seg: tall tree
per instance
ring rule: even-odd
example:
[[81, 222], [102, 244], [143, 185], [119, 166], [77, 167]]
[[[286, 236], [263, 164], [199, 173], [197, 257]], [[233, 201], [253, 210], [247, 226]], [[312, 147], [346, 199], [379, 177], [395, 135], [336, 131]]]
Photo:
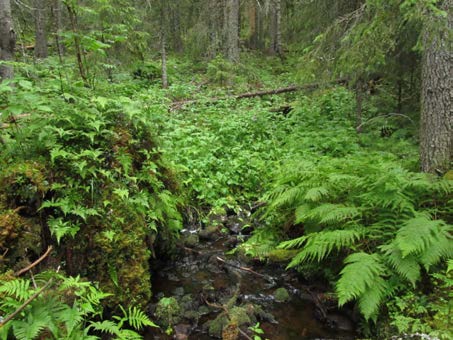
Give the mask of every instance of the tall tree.
[[34, 53], [36, 58], [46, 58], [48, 55], [47, 41], [46, 18], [46, 0], [33, 0], [34, 7], [35, 27], [35, 44]]
[[225, 29], [226, 43], [225, 47], [226, 55], [227, 59], [234, 62], [238, 62], [240, 58], [239, 55], [239, 23], [240, 7], [239, 0], [226, 0], [225, 14]]
[[452, 18], [451, 11], [453, 0], [443, 0], [440, 7], [448, 15], [443, 21], [432, 16], [427, 19], [423, 32], [424, 46], [422, 65], [422, 89], [421, 126], [420, 130], [421, 136], [420, 154], [421, 160], [421, 167], [424, 172], [446, 172], [451, 166], [453, 147], [453, 96], [452, 71], [453, 53], [451, 47]]
[[[12, 16], [11, 11], [11, 5], [10, 0], [0, 0], [0, 61], [9, 61], [13, 59], [16, 41], [16, 37], [15, 32], [13, 28]], [[5, 65], [0, 65], [0, 79], [12, 78], [13, 74], [13, 67]]]

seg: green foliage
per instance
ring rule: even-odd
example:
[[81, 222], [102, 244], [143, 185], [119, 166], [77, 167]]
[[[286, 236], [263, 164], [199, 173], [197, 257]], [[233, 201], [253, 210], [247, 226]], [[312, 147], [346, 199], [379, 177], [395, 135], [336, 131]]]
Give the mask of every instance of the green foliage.
[[[177, 187], [173, 174], [161, 156], [154, 138], [154, 126], [147, 112], [141, 111], [141, 104], [123, 96], [120, 88], [116, 97], [100, 90], [94, 91], [85, 88], [72, 86], [71, 94], [61, 95], [57, 80], [46, 78], [47, 83], [37, 80], [34, 87], [29, 86], [30, 81], [18, 78], [16, 91], [3, 93], [5, 105], [12, 111], [15, 104], [20, 110], [8, 112], [31, 112], [29, 116], [17, 125], [0, 131], [3, 148], [0, 152], [2, 168], [0, 196], [6, 195], [3, 204], [12, 209], [27, 209], [26, 222], [35, 226], [33, 231], [38, 239], [49, 230], [59, 248], [61, 254], [69, 252], [74, 255], [66, 263], [69, 268], [79, 268], [84, 275], [100, 282], [103, 289], [115, 294], [108, 298], [109, 303], [131, 302], [144, 303], [150, 298], [150, 283], [148, 263], [151, 253], [147, 244], [159, 234], [170, 244], [181, 227], [182, 218], [179, 212], [181, 201], [175, 194]], [[22, 249], [39, 247], [39, 244], [21, 244]], [[22, 232], [19, 227], [9, 233], [16, 236]], [[87, 264], [83, 259], [86, 252], [91, 254]], [[39, 214], [42, 222], [35, 221]]]
[[406, 143], [396, 136], [388, 140], [379, 139], [370, 131], [359, 139], [354, 131], [350, 130], [344, 112], [350, 108], [347, 95], [338, 90], [311, 101], [309, 107], [302, 101], [286, 122], [288, 136], [280, 154], [282, 161], [273, 172], [274, 177], [263, 198], [269, 204], [262, 210], [262, 217], [265, 223], [242, 247], [248, 254], [261, 257], [272, 253], [272, 249], [296, 249], [297, 253], [288, 264], [288, 268], [297, 268], [303, 271], [310, 263], [325, 261], [329, 267], [338, 268], [330, 279], [335, 280], [340, 306], [355, 299], [365, 319], [377, 320], [381, 305], [403, 289], [415, 289], [425, 272], [436, 272], [444, 262], [452, 257], [451, 238], [452, 226], [447, 223], [451, 215], [451, 208], [448, 202], [453, 189], [452, 182], [407, 170], [414, 165], [408, 158], [413, 155], [410, 144], [405, 144], [404, 149], [397, 150], [392, 145]]
[[[145, 326], [157, 327], [141, 310], [134, 306], [129, 307], [128, 310], [123, 309], [123, 317], [114, 316], [113, 320], [95, 321], [91, 319], [102, 317], [102, 308], [101, 301], [110, 295], [98, 290], [95, 284], [82, 280], [78, 277], [66, 277], [55, 272], [44, 272], [35, 276], [33, 283], [38, 285], [51, 284], [48, 288], [30, 302], [20, 314], [0, 328], [0, 338], [5, 340], [12, 336], [19, 340], [45, 339], [82, 339], [87, 340], [100, 339], [100, 337], [89, 333], [91, 329], [115, 335], [120, 339], [142, 339], [140, 335], [134, 331], [124, 328], [125, 323], [136, 330], [140, 330]], [[41, 288], [32, 286], [30, 279], [0, 280], [0, 295], [2, 299], [0, 310], [5, 317], [13, 312], [28, 298]]]

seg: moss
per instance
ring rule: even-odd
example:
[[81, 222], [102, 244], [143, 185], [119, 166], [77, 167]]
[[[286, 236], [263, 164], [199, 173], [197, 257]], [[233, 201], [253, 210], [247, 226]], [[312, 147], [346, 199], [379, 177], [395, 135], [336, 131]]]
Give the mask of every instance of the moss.
[[209, 331], [208, 331], [210, 336], [219, 338], [221, 337], [223, 328], [228, 324], [228, 320], [227, 316], [223, 313], [222, 313], [209, 323]]
[[174, 325], [180, 321], [181, 317], [180, 312], [181, 314], [181, 309], [177, 300], [173, 297], [165, 297], [160, 299], [157, 305], [155, 314], [159, 322], [165, 327], [170, 327]]
[[248, 314], [247, 308], [245, 307], [239, 307], [237, 306], [230, 309], [229, 313], [231, 321], [235, 323], [239, 326], [245, 325], [251, 323], [251, 320]]
[[290, 298], [288, 291], [284, 288], [282, 287], [277, 289], [276, 289], [273, 294], [277, 302], [285, 302], [289, 300]]
[[274, 249], [267, 255], [268, 259], [272, 262], [286, 262], [292, 259], [299, 251], [300, 250], [294, 249], [289, 250], [285, 249]]

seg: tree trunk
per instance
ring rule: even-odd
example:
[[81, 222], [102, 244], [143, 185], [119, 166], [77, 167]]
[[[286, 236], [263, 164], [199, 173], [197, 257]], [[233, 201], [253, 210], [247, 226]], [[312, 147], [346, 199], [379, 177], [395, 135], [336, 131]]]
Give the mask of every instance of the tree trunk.
[[162, 63], [161, 67], [162, 77], [162, 86], [164, 89], [168, 88], [167, 66], [166, 45], [166, 31], [168, 20], [167, 21], [168, 8], [165, 0], [160, 0], [160, 31], [161, 53], [161, 59]]
[[62, 20], [62, 10], [61, 1], [57, 0], [53, 0], [52, 3], [52, 7], [51, 12], [52, 10], [54, 32], [55, 42], [57, 50], [57, 52], [60, 58], [62, 57], [64, 53], [64, 49], [62, 44], [61, 42]]
[[34, 53], [36, 58], [40, 59], [47, 58], [48, 54], [47, 42], [46, 21], [46, 14], [45, 16], [46, 11], [45, 0], [33, 0], [34, 7], [35, 25], [35, 44]]
[[453, 106], [452, 67], [453, 55], [449, 41], [449, 36], [452, 29], [452, 18], [449, 12], [453, 4], [453, 0], [444, 0], [441, 4], [442, 9], [446, 11], [448, 15], [440, 29], [439, 24], [441, 20], [434, 18], [425, 23], [424, 32], [424, 50], [422, 64], [421, 115], [420, 138], [421, 171], [433, 173], [443, 173], [450, 169], [451, 165], [453, 149]]
[[[16, 37], [15, 32], [13, 28], [13, 24], [12, 20], [10, 0], [0, 0], [0, 61], [8, 61], [13, 60], [16, 41]], [[2, 79], [13, 78], [13, 67], [5, 65], [0, 65], [0, 78]]]
[[281, 0], [273, 0], [273, 10], [271, 14], [271, 30], [270, 28], [271, 36], [271, 41], [270, 52], [279, 56], [282, 57], [281, 33]]
[[77, 63], [80, 75], [85, 85], [89, 86], [86, 68], [83, 62], [82, 50], [81, 41], [80, 35], [78, 31], [77, 14], [75, 8], [68, 2], [66, 6], [68, 10], [72, 31], [74, 38], [74, 44], [76, 55]]
[[227, 59], [233, 62], [238, 62], [240, 58], [239, 55], [239, 0], [227, 0], [226, 7], [226, 55]]

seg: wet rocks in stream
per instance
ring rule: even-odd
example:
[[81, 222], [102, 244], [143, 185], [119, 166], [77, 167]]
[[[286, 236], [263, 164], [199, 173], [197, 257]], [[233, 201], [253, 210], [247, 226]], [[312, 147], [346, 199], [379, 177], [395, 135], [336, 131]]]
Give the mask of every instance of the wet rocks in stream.
[[[322, 329], [322, 324], [314, 320], [314, 311], [316, 307], [310, 293], [306, 301], [302, 290], [292, 287], [298, 283], [297, 275], [285, 271], [281, 265], [264, 265], [238, 255], [226, 255], [242, 237], [243, 225], [248, 223], [244, 218], [245, 213], [241, 216], [217, 216], [205, 224], [186, 228], [181, 235], [179, 256], [171, 262], [162, 263], [161, 267], [155, 269], [153, 287], [156, 298], [152, 310], [163, 332], [166, 328], [172, 336], [161, 333], [157, 338], [183, 340], [220, 338], [233, 340], [243, 337], [244, 332], [253, 338], [253, 334], [248, 328], [259, 322], [266, 333], [265, 337], [283, 339], [299, 339], [302, 334], [313, 334], [321, 338], [333, 334]], [[305, 313], [310, 319], [309, 323], [318, 323], [320, 328], [310, 332], [303, 327], [299, 329], [297, 324], [304, 323], [300, 316]], [[277, 253], [275, 257], [287, 258], [289, 254]], [[282, 332], [287, 335], [275, 337]], [[342, 326], [344, 322], [336, 320]]]

